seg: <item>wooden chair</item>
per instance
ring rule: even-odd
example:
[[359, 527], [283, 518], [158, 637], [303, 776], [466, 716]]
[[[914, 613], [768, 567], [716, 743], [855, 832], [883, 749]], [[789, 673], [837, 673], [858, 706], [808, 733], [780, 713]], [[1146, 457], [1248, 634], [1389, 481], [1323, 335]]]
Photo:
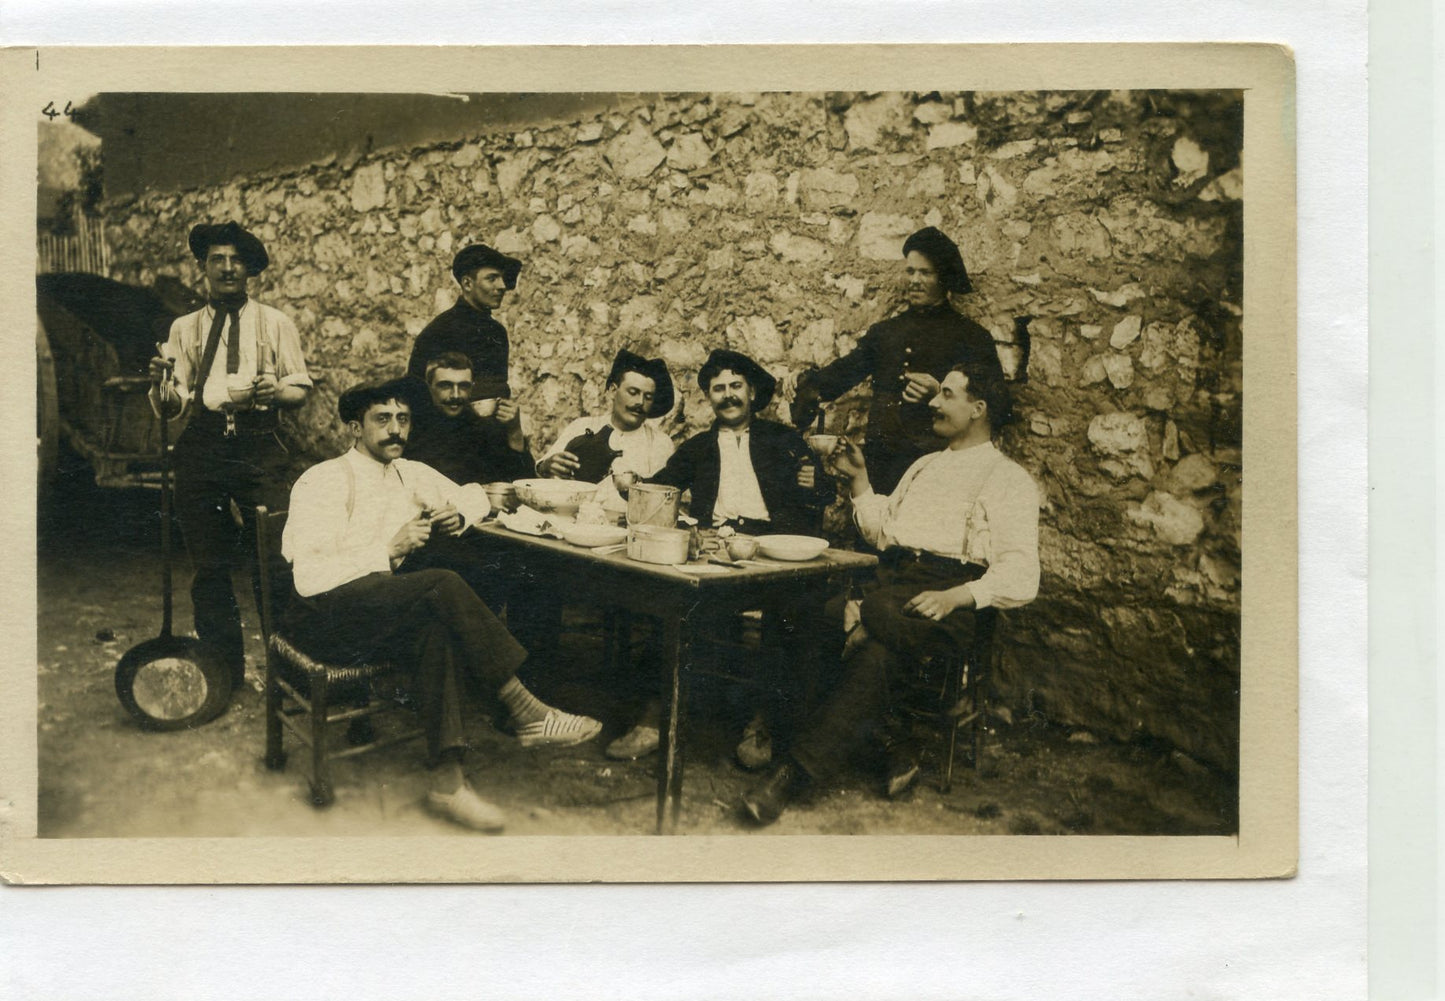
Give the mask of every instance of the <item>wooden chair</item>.
[[[273, 512], [262, 506], [256, 510], [257, 551], [259, 555], [262, 633], [266, 649], [266, 735], [265, 766], [271, 770], [284, 769], [288, 757], [283, 748], [283, 730], [288, 730], [310, 749], [310, 789], [313, 806], [326, 807], [334, 801], [330, 762], [422, 736], [420, 728], [414, 725], [381, 739], [372, 736], [371, 718], [402, 706], [398, 697], [378, 698], [376, 682], [395, 672], [395, 665], [384, 661], [342, 664], [319, 661], [297, 649], [279, 631], [278, 615], [292, 587], [289, 569], [280, 555], [280, 544], [287, 515], [286, 511]], [[332, 749], [335, 724], [347, 723], [347, 747]]]
[[940, 779], [940, 792], [950, 793], [960, 731], [967, 729], [972, 768], [978, 772], [982, 761], [982, 740], [988, 717], [998, 616], [997, 609], [987, 608], [976, 613], [974, 638], [969, 648], [917, 663], [914, 684], [895, 701], [895, 710], [911, 718], [929, 721], [937, 727], [944, 745]]

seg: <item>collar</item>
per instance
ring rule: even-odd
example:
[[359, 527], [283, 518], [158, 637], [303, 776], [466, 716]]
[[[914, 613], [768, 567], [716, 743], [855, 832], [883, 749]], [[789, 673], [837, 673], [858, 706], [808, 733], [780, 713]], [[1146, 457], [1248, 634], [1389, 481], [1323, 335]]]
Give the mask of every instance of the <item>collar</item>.
[[358, 446], [354, 445], [345, 454], [345, 458], [359, 472], [382, 476], [395, 467], [395, 463], [383, 463], [373, 457]]
[[991, 439], [984, 442], [959, 449], [953, 449], [946, 447], [942, 450], [945, 454], [951, 455], [959, 461], [968, 461], [984, 457], [998, 451]]
[[927, 306], [908, 306], [908, 312], [921, 317], [938, 317], [955, 312], [946, 297], [941, 303]]
[[459, 296], [453, 308], [466, 312], [478, 315], [484, 318], [490, 319], [492, 314], [489, 308], [481, 307], [477, 307], [472, 304], [463, 296]]

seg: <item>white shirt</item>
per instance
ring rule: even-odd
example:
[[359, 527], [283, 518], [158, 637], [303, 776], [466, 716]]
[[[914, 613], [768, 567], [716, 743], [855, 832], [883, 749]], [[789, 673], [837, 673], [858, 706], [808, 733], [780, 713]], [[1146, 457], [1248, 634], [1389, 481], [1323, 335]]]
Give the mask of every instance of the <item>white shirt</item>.
[[289, 514], [282, 539], [282, 555], [293, 564], [295, 588], [302, 597], [320, 594], [374, 572], [391, 573], [389, 545], [397, 531], [426, 508], [437, 509], [451, 502], [463, 516], [465, 525], [478, 524], [491, 509], [484, 489], [478, 484], [459, 485], [424, 463], [400, 459], [384, 465], [356, 447], [341, 456], [315, 465], [302, 474], [291, 490]]
[[[613, 426], [609, 440], [610, 447], [623, 453], [614, 459], [610, 472], [633, 472], [640, 479], [652, 476], [663, 468], [676, 449], [671, 438], [651, 421], [645, 421], [637, 428], [626, 432]], [[539, 462], [564, 451], [567, 443], [588, 432], [596, 433], [611, 423], [611, 414], [578, 417], [567, 425], [550, 448], [540, 457]], [[609, 476], [602, 480], [595, 500], [609, 508], [621, 509], [626, 506]]]
[[734, 518], [745, 518], [755, 520], [769, 520], [770, 516], [751, 461], [748, 429], [737, 432], [721, 426], [717, 431], [720, 462], [718, 491], [713, 513], [714, 524], [720, 524]]
[[1036, 484], [1023, 468], [997, 451], [991, 442], [964, 449], [940, 451], [923, 456], [910, 466], [891, 495], [880, 496], [869, 490], [853, 499], [854, 518], [865, 539], [880, 550], [895, 546], [922, 551], [988, 567], [982, 578], [968, 584], [978, 607], [1014, 608], [1029, 603], [1037, 594], [1040, 573], [1037, 548], [1039, 499]]
[[[237, 374], [248, 381], [260, 372], [259, 340], [268, 344], [274, 356], [276, 381], [281, 385], [311, 386], [312, 382], [307, 371], [297, 328], [288, 316], [275, 308], [248, 298], [238, 313], [239, 331], [239, 364]], [[167, 344], [168, 352], [175, 360], [176, 390], [183, 403], [189, 403], [195, 394], [195, 381], [216, 312], [208, 305], [198, 311], [179, 317], [172, 323]], [[229, 402], [226, 367], [227, 346], [232, 334], [229, 317], [224, 323], [218, 346], [200, 399], [206, 409], [219, 410]]]

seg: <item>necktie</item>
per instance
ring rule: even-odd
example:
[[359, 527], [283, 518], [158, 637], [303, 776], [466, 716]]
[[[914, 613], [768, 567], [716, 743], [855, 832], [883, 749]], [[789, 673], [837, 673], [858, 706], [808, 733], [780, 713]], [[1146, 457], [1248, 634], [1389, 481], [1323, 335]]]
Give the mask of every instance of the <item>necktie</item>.
[[227, 358], [227, 373], [236, 373], [239, 369], [239, 312], [246, 302], [244, 294], [232, 300], [213, 299], [210, 303], [213, 313], [213, 319], [195, 381], [195, 388], [198, 398], [202, 396], [227, 317], [230, 317]]

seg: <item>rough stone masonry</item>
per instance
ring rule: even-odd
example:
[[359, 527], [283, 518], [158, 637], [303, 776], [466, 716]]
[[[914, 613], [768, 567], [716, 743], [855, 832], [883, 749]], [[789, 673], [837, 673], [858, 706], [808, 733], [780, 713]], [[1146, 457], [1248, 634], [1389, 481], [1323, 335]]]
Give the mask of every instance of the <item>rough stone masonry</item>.
[[[1144, 92], [739, 94], [636, 96], [590, 118], [311, 165], [291, 172], [238, 178], [222, 187], [151, 194], [108, 208], [114, 279], [147, 285], [163, 274], [198, 281], [183, 235], [194, 221], [236, 219], [265, 239], [274, 262], [252, 291], [296, 318], [319, 388], [288, 430], [299, 454], [321, 458], [341, 448], [334, 398], [348, 384], [400, 372], [415, 334], [457, 294], [448, 266], [455, 249], [479, 239], [526, 260], [519, 287], [500, 313], [513, 338], [513, 383], [542, 443], [572, 417], [599, 407], [610, 358], [620, 345], [666, 357], [684, 392], [668, 427], [679, 439], [706, 425], [710, 413], [693, 379], [709, 348], [725, 344], [755, 356], [784, 381], [774, 410], [785, 419], [795, 374], [849, 350], [866, 327], [901, 308], [897, 270], [902, 239], [921, 225], [937, 225], [959, 241], [977, 291], [956, 304], [993, 332], [1017, 393], [1019, 418], [1002, 443], [1041, 484], [1041, 598], [1006, 619], [997, 697], [1017, 723], [1043, 718], [1115, 739], [1162, 740], [1218, 768], [1237, 773], [1241, 538], [1242, 96], [1235, 92]], [[829, 410], [829, 430], [858, 430], [866, 386]], [[829, 524], [847, 531], [840, 505]]]

